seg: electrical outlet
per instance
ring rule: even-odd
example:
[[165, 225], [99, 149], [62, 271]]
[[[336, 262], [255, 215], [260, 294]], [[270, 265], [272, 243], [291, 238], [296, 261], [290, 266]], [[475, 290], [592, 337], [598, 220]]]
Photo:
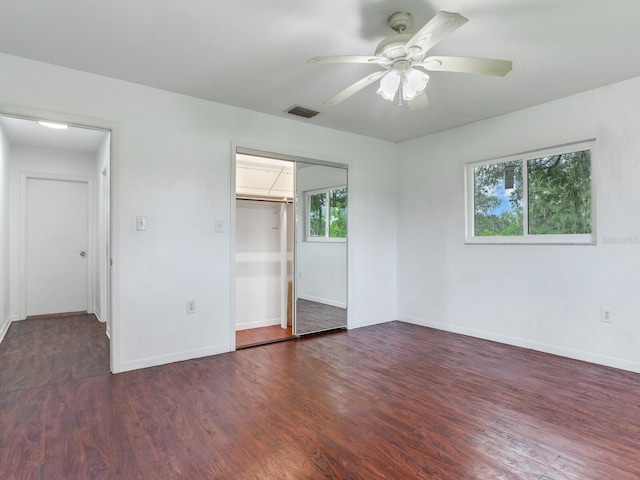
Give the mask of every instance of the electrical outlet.
[[606, 308], [602, 308], [601, 311], [601, 321], [605, 323], [612, 323], [612, 312], [611, 310]]
[[186, 305], [186, 313], [188, 314], [192, 314], [196, 312], [196, 301], [194, 300], [187, 300]]

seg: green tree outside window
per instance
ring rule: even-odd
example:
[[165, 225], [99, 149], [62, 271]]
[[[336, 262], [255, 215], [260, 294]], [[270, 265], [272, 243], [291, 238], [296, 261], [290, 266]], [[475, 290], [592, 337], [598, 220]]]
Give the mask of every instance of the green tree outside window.
[[[588, 234], [592, 232], [591, 223], [591, 150], [584, 150], [530, 159], [501, 162], [473, 167], [473, 202], [474, 236], [502, 236]], [[525, 196], [523, 190], [524, 186], [523, 175], [527, 180], [527, 191]], [[523, 225], [525, 207], [528, 219], [527, 225]]]

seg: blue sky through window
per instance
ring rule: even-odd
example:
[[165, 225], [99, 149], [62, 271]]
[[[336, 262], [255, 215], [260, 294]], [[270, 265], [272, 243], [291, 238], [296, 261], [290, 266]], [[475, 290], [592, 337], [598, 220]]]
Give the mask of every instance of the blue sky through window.
[[491, 196], [497, 197], [500, 201], [499, 206], [492, 210], [490, 214], [500, 215], [504, 211], [512, 211], [512, 206], [509, 200], [512, 189], [505, 189], [505, 183], [503, 179], [499, 184], [495, 185], [493, 189], [490, 193]]

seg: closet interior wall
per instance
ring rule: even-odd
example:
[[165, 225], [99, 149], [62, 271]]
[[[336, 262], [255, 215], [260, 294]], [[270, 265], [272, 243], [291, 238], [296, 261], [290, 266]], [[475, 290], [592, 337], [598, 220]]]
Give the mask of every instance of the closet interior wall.
[[292, 295], [294, 234], [294, 215], [293, 204], [290, 200], [262, 199], [256, 198], [246, 199], [238, 197], [236, 201], [236, 331], [261, 327], [279, 325], [285, 328], [292, 323], [291, 303]]

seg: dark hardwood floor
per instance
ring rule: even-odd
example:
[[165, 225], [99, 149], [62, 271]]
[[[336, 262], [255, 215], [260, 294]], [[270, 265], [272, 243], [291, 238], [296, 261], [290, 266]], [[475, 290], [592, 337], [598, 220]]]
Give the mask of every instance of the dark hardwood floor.
[[[637, 480], [640, 476], [640, 375], [398, 322], [328, 334], [115, 375], [102, 374], [30, 387], [19, 381], [20, 389], [0, 395], [0, 479], [170, 478], [183, 479], [522, 479]], [[85, 348], [73, 364], [88, 362], [93, 348]], [[6, 369], [7, 355], [3, 351], [1, 371]], [[30, 366], [11, 366], [19, 372]], [[33, 350], [45, 350], [47, 343]]]
[[[302, 335], [346, 327], [347, 323], [347, 310], [345, 309], [307, 300], [297, 299], [297, 306], [296, 320], [297, 324], [297, 334]], [[292, 327], [283, 330], [280, 326], [271, 326], [242, 330], [236, 332], [236, 349], [256, 346], [294, 338]]]
[[99, 375], [109, 374], [109, 342], [105, 332], [105, 324], [99, 322], [94, 315], [77, 314], [72, 316], [64, 316], [40, 317], [12, 323], [4, 339], [0, 345], [0, 394]]
[[285, 329], [278, 325], [274, 326], [269, 326], [236, 331], [236, 348], [243, 348], [260, 345], [293, 338], [292, 327], [290, 326]]

